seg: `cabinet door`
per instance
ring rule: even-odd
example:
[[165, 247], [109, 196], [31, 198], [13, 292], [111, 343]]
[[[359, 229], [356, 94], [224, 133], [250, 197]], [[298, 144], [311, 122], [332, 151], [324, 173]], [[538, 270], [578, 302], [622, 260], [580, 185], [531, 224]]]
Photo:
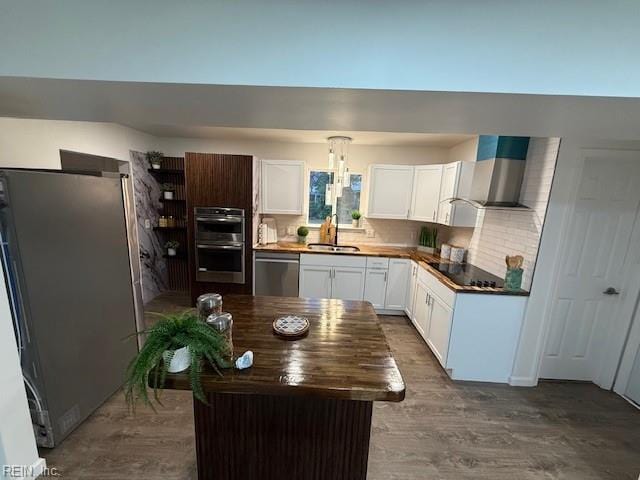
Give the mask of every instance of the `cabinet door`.
[[309, 265], [301, 265], [299, 277], [299, 297], [306, 298], [331, 298], [332, 267]]
[[429, 303], [428, 307], [430, 311], [430, 319], [428, 327], [426, 340], [429, 346], [443, 367], [446, 366], [447, 357], [453, 314], [453, 310], [437, 297], [430, 291], [428, 291], [429, 297]]
[[367, 217], [376, 218], [401, 219], [407, 219], [411, 202], [411, 194], [413, 178], [413, 167], [404, 165], [372, 165], [369, 170], [369, 192], [367, 210]]
[[418, 266], [416, 262], [412, 261], [410, 263], [409, 281], [408, 282], [407, 294], [405, 308], [405, 312], [411, 321], [415, 322], [414, 308], [415, 304], [415, 297], [417, 278], [417, 270]]
[[410, 260], [404, 259], [390, 259], [389, 264], [388, 278], [385, 305], [386, 309], [402, 310], [406, 307], [407, 288], [409, 281], [410, 271], [411, 267]]
[[302, 215], [303, 211], [304, 171], [304, 162], [300, 161], [262, 160], [261, 177], [262, 201], [262, 212], [268, 214], [283, 214]]
[[412, 202], [409, 219], [430, 222], [436, 222], [440, 195], [440, 189], [443, 165], [423, 165], [415, 167]]
[[385, 309], [385, 297], [387, 290], [387, 282], [388, 270], [380, 269], [367, 269], [366, 274], [364, 296], [364, 300], [371, 302], [374, 308], [379, 309]]
[[455, 205], [451, 204], [448, 200], [457, 196], [456, 189], [459, 171], [460, 162], [455, 162], [453, 163], [444, 165], [443, 169], [440, 193], [439, 198], [438, 223], [447, 225], [451, 225], [451, 220], [453, 216]]
[[347, 267], [333, 267], [332, 294], [331, 298], [345, 300], [357, 300], [362, 301], [364, 296], [365, 272], [365, 268]]
[[414, 311], [414, 325], [424, 339], [426, 340], [429, 324], [429, 306], [427, 303], [428, 296], [427, 292], [427, 288], [422, 282], [418, 281], [416, 284]]

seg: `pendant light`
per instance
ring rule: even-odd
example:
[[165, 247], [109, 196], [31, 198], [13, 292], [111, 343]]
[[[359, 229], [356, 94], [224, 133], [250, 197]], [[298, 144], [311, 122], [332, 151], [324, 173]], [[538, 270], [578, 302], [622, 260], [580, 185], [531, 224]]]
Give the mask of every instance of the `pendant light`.
[[[327, 185], [325, 205], [333, 205], [333, 196], [336, 199], [341, 197], [343, 192], [343, 188], [350, 186], [350, 177], [348, 165], [348, 146], [352, 141], [352, 137], [340, 136], [332, 136], [327, 139], [329, 144], [328, 163], [328, 168], [332, 175], [332, 181], [331, 188]], [[336, 156], [338, 156], [338, 160], [336, 163]]]

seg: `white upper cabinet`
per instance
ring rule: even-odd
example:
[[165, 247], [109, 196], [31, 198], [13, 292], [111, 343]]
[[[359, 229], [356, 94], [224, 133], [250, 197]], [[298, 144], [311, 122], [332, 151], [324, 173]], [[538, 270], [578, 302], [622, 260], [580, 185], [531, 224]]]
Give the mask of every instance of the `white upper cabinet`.
[[304, 161], [272, 160], [261, 160], [261, 185], [262, 213], [269, 214], [280, 214], [303, 215], [303, 210], [305, 166]]
[[437, 219], [438, 209], [440, 197], [441, 182], [443, 169], [443, 165], [422, 165], [414, 167], [413, 194], [409, 219], [430, 222], [436, 223]]
[[413, 166], [401, 165], [371, 165], [369, 168], [369, 190], [367, 212], [366, 216], [372, 218], [401, 219], [407, 219], [411, 203], [411, 196], [413, 180]]
[[477, 211], [473, 206], [463, 202], [459, 202], [449, 203], [450, 198], [469, 198], [473, 174], [474, 162], [461, 162], [459, 161], [443, 165], [442, 178], [439, 199], [439, 205], [437, 217], [437, 223], [452, 226], [460, 226], [471, 227], [475, 226]]

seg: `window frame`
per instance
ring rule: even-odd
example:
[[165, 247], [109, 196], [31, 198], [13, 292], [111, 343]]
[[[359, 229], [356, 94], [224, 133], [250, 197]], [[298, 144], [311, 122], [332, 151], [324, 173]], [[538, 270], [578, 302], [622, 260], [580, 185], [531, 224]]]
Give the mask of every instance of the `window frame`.
[[[326, 168], [315, 168], [309, 167], [306, 172], [305, 189], [305, 193], [306, 223], [309, 228], [320, 228], [323, 223], [311, 223], [309, 218], [310, 212], [310, 186], [311, 173], [314, 172], [335, 173], [334, 171]], [[365, 177], [364, 173], [356, 171], [349, 173], [352, 175], [361, 175], [361, 186], [358, 209], [360, 212], [362, 204]], [[341, 229], [354, 229], [350, 220], [348, 223], [339, 223], [337, 226]], [[336, 214], [337, 206], [337, 201], [331, 205], [331, 213], [332, 217]]]

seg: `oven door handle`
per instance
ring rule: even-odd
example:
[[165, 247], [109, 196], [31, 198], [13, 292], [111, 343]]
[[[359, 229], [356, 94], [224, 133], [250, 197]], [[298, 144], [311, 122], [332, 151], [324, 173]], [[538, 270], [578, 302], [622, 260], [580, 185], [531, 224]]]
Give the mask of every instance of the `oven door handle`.
[[212, 217], [196, 217], [196, 222], [211, 223], [240, 223], [244, 220], [239, 217], [222, 217], [218, 218]]
[[215, 245], [201, 244], [197, 244], [196, 247], [200, 249], [225, 250], [242, 250], [244, 246], [240, 245]]

